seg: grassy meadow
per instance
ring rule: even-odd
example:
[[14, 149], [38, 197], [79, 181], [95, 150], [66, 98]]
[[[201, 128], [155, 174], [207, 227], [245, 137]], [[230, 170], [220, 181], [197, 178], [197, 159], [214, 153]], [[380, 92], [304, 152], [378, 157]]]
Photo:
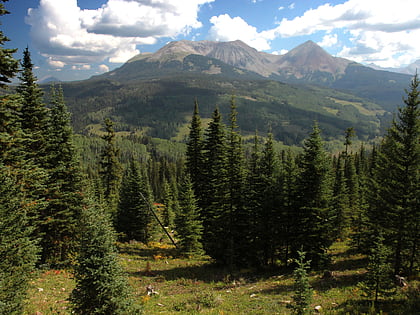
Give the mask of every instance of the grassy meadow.
[[[143, 304], [144, 314], [230, 314], [234, 315], [241, 314], [265, 315], [274, 314], [291, 314], [287, 307], [292, 301], [294, 279], [292, 270], [279, 268], [263, 270], [244, 269], [231, 272], [225, 269], [212, 265], [207, 257], [177, 257], [173, 246], [161, 243], [152, 243], [147, 246], [141, 243], [119, 244], [121, 262], [127, 272], [137, 303]], [[325, 277], [324, 271], [310, 271], [310, 283], [313, 289], [313, 301], [311, 305], [314, 314], [417, 314], [414, 303], [418, 303], [419, 289], [418, 280], [410, 280], [410, 288], [395, 288], [391, 297], [381, 297], [376, 309], [369, 298], [365, 295], [358, 284], [365, 276], [366, 257], [353, 253], [344, 242], [338, 242], [331, 248], [332, 262], [330, 269], [333, 277]], [[40, 270], [34, 276], [31, 283], [32, 287], [24, 314], [71, 314], [68, 298], [74, 285], [71, 270]], [[147, 287], [153, 292], [148, 296]]]

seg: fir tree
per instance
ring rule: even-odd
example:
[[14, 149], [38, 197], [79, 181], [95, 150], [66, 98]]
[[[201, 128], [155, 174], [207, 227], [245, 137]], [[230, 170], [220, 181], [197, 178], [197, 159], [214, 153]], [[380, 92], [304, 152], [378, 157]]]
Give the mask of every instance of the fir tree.
[[376, 238], [373, 247], [370, 251], [368, 257], [369, 261], [367, 267], [367, 272], [365, 281], [361, 285], [364, 292], [368, 294], [368, 296], [373, 296], [376, 304], [380, 294], [385, 292], [392, 288], [392, 268], [389, 263], [389, 259], [390, 253], [389, 249], [384, 244], [384, 239], [381, 235]]
[[77, 261], [75, 268], [75, 276], [76, 286], [71, 294], [70, 300], [73, 306], [73, 312], [76, 314], [141, 314], [140, 308], [134, 306], [131, 295], [128, 282], [123, 272], [123, 268], [118, 261], [117, 250], [115, 245], [116, 239], [109, 215], [104, 210], [101, 206], [92, 203], [86, 206], [82, 212], [81, 221], [81, 236]]
[[310, 304], [311, 304], [313, 292], [310, 286], [307, 271], [310, 265], [310, 261], [305, 261], [305, 252], [298, 251], [298, 259], [296, 259], [297, 266], [294, 271], [294, 276], [295, 280], [294, 287], [293, 303], [288, 307], [292, 309], [292, 313], [298, 315], [302, 315], [311, 314]]
[[28, 224], [27, 211], [31, 203], [26, 204], [26, 201], [20, 190], [20, 185], [16, 177], [9, 168], [0, 163], [0, 314], [22, 314], [24, 302], [27, 297], [29, 285], [29, 280], [34, 269], [38, 250], [36, 242], [32, 238], [32, 232], [33, 228]]
[[106, 141], [105, 147], [101, 155], [100, 168], [100, 174], [102, 182], [104, 198], [109, 212], [114, 221], [116, 215], [119, 197], [119, 192], [121, 183], [122, 169], [119, 159], [120, 152], [116, 145], [115, 132], [113, 126], [113, 122], [108, 118], [104, 120], [106, 134], [101, 138]]
[[42, 100], [43, 93], [36, 82], [37, 78], [33, 73], [33, 66], [28, 48], [26, 48], [23, 55], [23, 61], [21, 62], [22, 70], [19, 76], [20, 82], [16, 90], [22, 96], [21, 117], [21, 125], [23, 130], [29, 138], [26, 142], [26, 146], [25, 150], [27, 157], [33, 159], [37, 165], [42, 166], [44, 162], [44, 158], [46, 154], [45, 150], [46, 141], [45, 136], [45, 132], [47, 128], [47, 110]]
[[164, 208], [161, 215], [162, 217], [162, 222], [164, 226], [170, 228], [171, 230], [174, 226], [175, 210], [177, 201], [177, 197], [174, 192], [169, 182], [165, 179], [163, 183], [163, 200]]
[[125, 240], [136, 240], [146, 243], [150, 241], [153, 235], [155, 223], [152, 213], [150, 211], [148, 203], [152, 200], [152, 196], [146, 173], [141, 171], [137, 162], [132, 159], [128, 168], [125, 173], [121, 187], [120, 198], [117, 217], [117, 231], [123, 233]]
[[179, 241], [179, 247], [182, 253], [187, 255], [202, 254], [202, 245], [201, 240], [203, 227], [200, 218], [199, 210], [194, 194], [191, 181], [187, 175], [180, 188], [179, 209], [176, 219], [176, 230]]
[[187, 144], [186, 161], [186, 169], [191, 178], [191, 180], [195, 194], [198, 200], [199, 204], [201, 204], [201, 200], [203, 197], [202, 186], [203, 182], [204, 162], [203, 148], [204, 143], [201, 123], [201, 119], [199, 113], [198, 102], [199, 101], [195, 100], [194, 105], [194, 110], [191, 122], [189, 136]]
[[[4, 48], [4, 46], [10, 39], [6, 36], [4, 34], [2, 30], [0, 30], [0, 61], [1, 59], [0, 66], [0, 88], [4, 88], [8, 86], [6, 85], [11, 82], [11, 78], [13, 78], [17, 72], [19, 67], [19, 62], [12, 55], [17, 52], [17, 49]], [[9, 13], [4, 7], [4, 2], [7, 2], [9, 0], [1, 0], [0, 5], [0, 17]]]
[[331, 206], [332, 196], [331, 177], [329, 165], [329, 160], [323, 148], [319, 127], [316, 123], [310, 136], [305, 142], [304, 152], [300, 162], [300, 172], [297, 184], [297, 228], [295, 250], [303, 246], [303, 250], [305, 251], [315, 267], [318, 267], [326, 262], [326, 251], [333, 242], [332, 227], [334, 223]]
[[203, 243], [206, 253], [215, 259], [219, 262], [224, 264], [228, 263], [225, 251], [228, 246], [228, 239], [226, 238], [228, 219], [226, 215], [228, 212], [227, 206], [228, 190], [227, 184], [228, 180], [227, 175], [227, 154], [225, 129], [218, 107], [213, 113], [212, 118], [206, 131], [206, 138], [204, 148], [205, 164], [203, 168], [205, 173], [206, 180], [203, 184], [203, 194], [200, 202], [202, 206], [201, 217], [203, 224]]
[[248, 247], [244, 233], [249, 227], [248, 214], [245, 205], [244, 193], [245, 191], [245, 171], [244, 166], [245, 162], [242, 145], [242, 140], [237, 123], [237, 117], [236, 102], [233, 95], [230, 104], [231, 109], [227, 136], [227, 186], [228, 191], [227, 202], [228, 202], [225, 215], [227, 227], [225, 237], [228, 242], [226, 250], [226, 254], [228, 263], [231, 267], [244, 261]]
[[420, 234], [420, 207], [419, 203], [420, 189], [420, 135], [419, 82], [417, 74], [413, 79], [404, 102], [406, 106], [399, 109], [398, 116], [387, 133], [378, 153], [376, 166], [374, 170], [374, 178], [371, 189], [371, 202], [369, 212], [369, 217], [372, 224], [372, 230], [380, 230], [385, 240], [385, 245], [389, 246], [393, 254], [393, 265], [395, 274], [399, 274], [404, 271], [410, 273], [414, 272], [418, 258], [418, 250], [417, 245]]
[[44, 166], [48, 173], [48, 180], [46, 184], [48, 188], [46, 199], [48, 203], [41, 219], [43, 220], [42, 229], [43, 237], [41, 242], [42, 248], [41, 262], [55, 264], [69, 263], [69, 259], [74, 256], [76, 232], [82, 204], [82, 181], [75, 149], [73, 141], [73, 131], [70, 123], [70, 115], [65, 105], [61, 88], [57, 90], [52, 86], [51, 91], [50, 111], [48, 117], [48, 128], [46, 134], [47, 143], [46, 148], [47, 153]]

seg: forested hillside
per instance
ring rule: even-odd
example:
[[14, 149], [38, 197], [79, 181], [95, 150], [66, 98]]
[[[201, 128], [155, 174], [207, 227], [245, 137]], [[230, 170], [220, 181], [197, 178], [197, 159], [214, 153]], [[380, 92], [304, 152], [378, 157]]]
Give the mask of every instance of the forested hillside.
[[[141, 303], [133, 298], [133, 291], [125, 273], [119, 250], [139, 241], [147, 245], [167, 237], [174, 243], [174, 255], [178, 257], [206, 257], [213, 267], [229, 271], [227, 277], [246, 267], [252, 273], [258, 270], [295, 270], [296, 284], [289, 311], [298, 314], [307, 313], [311, 294], [307, 275], [308, 269], [321, 273], [329, 270], [331, 263], [330, 248], [338, 241], [347, 240], [353, 252], [367, 257], [360, 283], [361, 293], [373, 302], [375, 313], [398, 293], [401, 313], [414, 314], [418, 310], [420, 258], [419, 254], [420, 214], [419, 200], [420, 138], [419, 80], [417, 74], [401, 95], [404, 101], [390, 127], [382, 134], [378, 124], [367, 118], [380, 109], [375, 104], [319, 88], [299, 88], [269, 81], [238, 81], [218, 96], [215, 90], [203, 89], [197, 77], [188, 81], [196, 84], [196, 101], [191, 103], [191, 95], [178, 92], [185, 102], [143, 93], [157, 89], [173, 89], [173, 81], [145, 82], [141, 85], [122, 86], [111, 80], [90, 80], [90, 84], [107, 97], [99, 100], [90, 88], [76, 83], [63, 87], [51, 85], [45, 95], [37, 83], [29, 49], [24, 50], [21, 63], [13, 58], [14, 50], [1, 46], [0, 84], [3, 91], [0, 103], [0, 314], [23, 314], [32, 277], [37, 270], [65, 270], [74, 276], [74, 287], [68, 297], [68, 311], [77, 314], [141, 314]], [[344, 127], [343, 137], [339, 153], [332, 155], [324, 147], [324, 132], [331, 136]], [[156, 138], [161, 131], [168, 139], [180, 125], [180, 120], [188, 125], [182, 145]], [[382, 143], [369, 148], [353, 143], [356, 133], [361, 138], [382, 135]], [[75, 127], [82, 135], [74, 133], [64, 96], [72, 89], [71, 107], [78, 116]], [[304, 139], [302, 148], [279, 146], [276, 138], [295, 144]], [[132, 110], [138, 105], [129, 103], [136, 99], [142, 100], [142, 112]], [[306, 118], [302, 124], [291, 125], [291, 117]], [[15, 90], [7, 84], [16, 76], [20, 80]], [[221, 88], [227, 82], [214, 80], [206, 83]], [[394, 281], [397, 275], [403, 288], [408, 283], [410, 290], [403, 291]], [[282, 104], [277, 102], [283, 92], [289, 96]], [[173, 106], [180, 106], [179, 117], [174, 116]], [[0, 31], [0, 44], [9, 40]], [[283, 108], [280, 112], [271, 111], [270, 105]], [[148, 277], [154, 273], [148, 266], [145, 273]], [[0, 15], [7, 14], [0, 1]], [[239, 93], [231, 93], [232, 88], [242, 87]], [[147, 255], [148, 250], [143, 248], [137, 255]], [[293, 107], [286, 103], [294, 98]], [[255, 117], [256, 108], [260, 109], [260, 115]], [[154, 126], [154, 133], [145, 132]], [[180, 80], [178, 88], [187, 82]], [[309, 131], [300, 127], [310, 125]]]

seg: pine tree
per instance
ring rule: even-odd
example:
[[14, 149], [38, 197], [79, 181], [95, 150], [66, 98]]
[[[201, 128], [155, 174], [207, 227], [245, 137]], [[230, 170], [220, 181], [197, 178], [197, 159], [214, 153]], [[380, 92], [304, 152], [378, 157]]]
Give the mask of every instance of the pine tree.
[[137, 162], [132, 159], [128, 168], [125, 173], [121, 187], [120, 198], [117, 217], [117, 228], [118, 232], [123, 233], [125, 240], [136, 240], [146, 243], [150, 241], [153, 235], [154, 227], [156, 222], [149, 208], [152, 196], [146, 173], [141, 171]]
[[44, 166], [48, 173], [48, 180], [46, 184], [48, 188], [46, 199], [48, 202], [45, 210], [42, 215], [42, 229], [43, 237], [41, 243], [43, 249], [41, 259], [42, 263], [57, 264], [69, 263], [69, 259], [74, 256], [76, 232], [82, 204], [82, 180], [73, 140], [73, 131], [71, 126], [70, 115], [64, 102], [63, 94], [61, 88], [57, 90], [52, 86], [51, 91], [50, 109], [48, 117], [48, 128], [46, 134], [47, 143], [46, 146], [46, 156]]
[[199, 210], [194, 194], [191, 181], [187, 175], [180, 188], [179, 209], [176, 219], [176, 228], [177, 236], [179, 239], [179, 247], [182, 253], [187, 255], [202, 254], [202, 245], [201, 240], [203, 227], [200, 218]]
[[385, 292], [391, 288], [392, 288], [392, 268], [389, 263], [389, 259], [390, 253], [389, 249], [384, 244], [384, 239], [381, 235], [377, 237], [372, 248], [368, 256], [369, 261], [367, 267], [367, 272], [365, 281], [361, 285], [362, 289], [370, 296], [374, 296], [375, 303], [377, 303], [380, 294]]
[[274, 263], [274, 256], [279, 242], [278, 233], [280, 222], [280, 212], [279, 197], [278, 193], [279, 189], [278, 185], [279, 169], [279, 162], [274, 150], [273, 136], [270, 130], [261, 157], [261, 169], [263, 188], [264, 186], [262, 204], [259, 215], [260, 221], [258, 224], [259, 228], [261, 254], [263, 259], [263, 264]]
[[105, 212], [101, 206], [91, 203], [83, 209], [81, 219], [81, 236], [77, 260], [74, 273], [75, 277], [76, 285], [71, 294], [70, 300], [73, 306], [73, 312], [76, 314], [141, 314], [140, 308], [134, 306], [131, 295], [128, 282], [123, 272], [123, 268], [118, 261], [117, 250], [115, 245], [116, 239], [109, 214]]
[[294, 271], [294, 276], [295, 280], [294, 287], [293, 303], [288, 307], [292, 309], [292, 314], [301, 315], [311, 314], [310, 304], [312, 300], [313, 291], [310, 286], [307, 271], [310, 265], [310, 261], [305, 261], [305, 252], [298, 251], [298, 259], [296, 259], [297, 266]]
[[334, 219], [333, 231], [334, 229], [334, 236], [342, 238], [346, 235], [346, 228], [348, 227], [350, 211], [349, 191], [348, 190], [345, 174], [345, 163], [346, 155], [340, 154], [337, 159], [335, 172], [334, 193], [333, 200], [334, 216], [333, 221]]
[[116, 145], [115, 132], [113, 127], [113, 123], [108, 117], [104, 121], [106, 133], [102, 138], [106, 142], [105, 147], [101, 155], [100, 168], [100, 174], [102, 181], [104, 199], [109, 212], [113, 220], [115, 220], [118, 205], [120, 185], [121, 185], [122, 169], [119, 159], [120, 152]]
[[203, 197], [202, 186], [204, 178], [203, 170], [204, 164], [204, 157], [203, 153], [204, 145], [203, 135], [201, 123], [201, 119], [199, 113], [198, 102], [199, 101], [195, 100], [194, 105], [194, 110], [191, 122], [189, 136], [187, 144], [186, 161], [186, 169], [191, 178], [191, 180], [196, 197], [198, 201], [200, 205]]
[[398, 274], [404, 271], [412, 273], [418, 264], [418, 250], [417, 245], [420, 234], [420, 207], [419, 203], [420, 189], [420, 135], [419, 82], [417, 74], [411, 82], [410, 89], [406, 91], [407, 96], [404, 100], [405, 106], [399, 109], [397, 120], [394, 120], [386, 135], [378, 153], [376, 167], [374, 171], [374, 180], [371, 191], [371, 204], [369, 212], [370, 220], [374, 228], [382, 232], [386, 245], [392, 249], [394, 273]]
[[231, 109], [227, 136], [227, 183], [228, 192], [227, 201], [228, 203], [225, 215], [227, 227], [225, 237], [228, 242], [226, 252], [227, 260], [230, 267], [244, 262], [248, 249], [248, 245], [244, 236], [244, 231], [249, 228], [248, 214], [245, 205], [245, 200], [244, 196], [245, 188], [245, 171], [244, 166], [245, 162], [242, 145], [242, 140], [237, 123], [237, 117], [236, 102], [233, 95], [230, 104]]
[[22, 314], [24, 302], [27, 297], [29, 285], [29, 281], [35, 268], [35, 263], [37, 259], [38, 248], [36, 243], [32, 236], [33, 228], [28, 224], [27, 209], [31, 207], [31, 203], [25, 204], [25, 199], [21, 192], [19, 183], [13, 171], [9, 168], [0, 163], [0, 314]]
[[[13, 78], [17, 72], [19, 67], [19, 62], [12, 55], [17, 52], [17, 49], [10, 49], [2, 47], [10, 40], [7, 36], [5, 36], [2, 30], [0, 30], [0, 61], [1, 59], [0, 66], [0, 88], [4, 88], [7, 87], [7, 83], [11, 83], [11, 78]], [[0, 17], [9, 13], [4, 7], [4, 2], [7, 2], [9, 0], [1, 0], [0, 5]]]
[[171, 230], [174, 226], [175, 210], [177, 201], [177, 197], [174, 192], [169, 182], [165, 179], [163, 183], [163, 200], [164, 208], [161, 215], [162, 217], [162, 222], [164, 226], [170, 228]]
[[22, 70], [19, 76], [20, 82], [16, 89], [18, 93], [22, 96], [21, 117], [21, 125], [23, 130], [29, 138], [27, 141], [25, 150], [27, 158], [32, 158], [37, 165], [42, 166], [44, 162], [46, 141], [45, 136], [45, 131], [47, 128], [47, 110], [42, 100], [43, 94], [37, 83], [36, 84], [37, 79], [33, 72], [33, 66], [30, 53], [28, 48], [26, 48], [23, 55], [23, 60], [21, 64]]
[[331, 205], [332, 197], [332, 187], [329, 160], [324, 150], [318, 124], [315, 124], [312, 132], [310, 136], [305, 142], [304, 152], [300, 162], [300, 172], [297, 184], [297, 221], [297, 228], [298, 230], [295, 241], [295, 251], [303, 246], [303, 249], [311, 260], [314, 267], [318, 267], [322, 265], [326, 262], [326, 251], [333, 242], [332, 227], [334, 223], [333, 218]]
[[228, 222], [226, 217], [228, 201], [227, 172], [227, 159], [226, 136], [220, 113], [217, 107], [213, 113], [212, 118], [206, 131], [206, 139], [204, 145], [204, 149], [205, 163], [203, 167], [206, 181], [203, 184], [203, 194], [200, 199], [201, 209], [201, 218], [203, 222], [203, 243], [206, 253], [219, 262], [223, 264], [228, 263], [225, 251], [228, 246], [228, 241], [226, 237]]

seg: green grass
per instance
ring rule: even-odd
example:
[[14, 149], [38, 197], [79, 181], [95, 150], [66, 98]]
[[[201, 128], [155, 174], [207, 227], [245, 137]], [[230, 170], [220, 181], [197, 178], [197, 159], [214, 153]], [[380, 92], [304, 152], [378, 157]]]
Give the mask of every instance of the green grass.
[[[186, 258], [178, 257], [173, 247], [167, 244], [153, 243], [148, 246], [139, 243], [129, 244], [119, 244], [121, 261], [126, 270], [135, 295], [136, 302], [142, 304], [146, 314], [272, 314], [291, 314], [287, 307], [293, 294], [293, 278], [291, 270], [279, 269], [240, 270], [230, 273], [225, 269], [214, 266], [207, 257], [192, 257]], [[333, 274], [333, 278], [325, 279], [322, 271], [310, 273], [310, 283], [314, 290], [313, 307], [320, 305], [322, 314], [381, 314], [408, 314], [406, 292], [400, 290], [391, 298], [382, 298], [376, 311], [357, 285], [364, 278], [365, 272], [366, 258], [362, 255], [352, 252], [345, 243], [335, 243], [331, 249], [332, 263], [329, 269]], [[34, 275], [25, 314], [70, 314], [67, 299], [74, 285], [71, 272], [63, 270], [40, 271]], [[146, 288], [150, 284], [157, 293], [151, 296], [146, 295]], [[418, 298], [418, 288], [411, 293]]]

